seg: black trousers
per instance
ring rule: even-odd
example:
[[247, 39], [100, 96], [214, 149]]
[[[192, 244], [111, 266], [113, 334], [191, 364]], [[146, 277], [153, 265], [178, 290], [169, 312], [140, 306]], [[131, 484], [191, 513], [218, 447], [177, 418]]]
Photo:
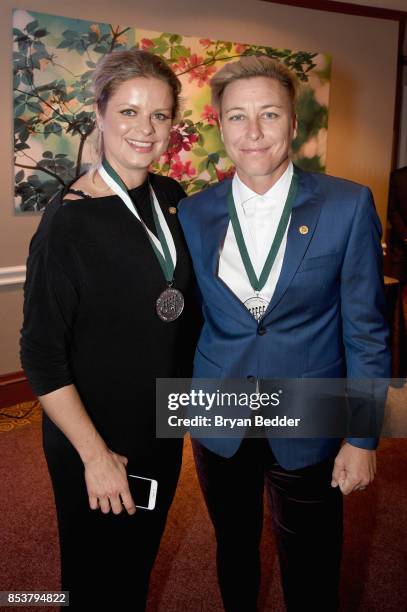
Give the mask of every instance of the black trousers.
[[69, 609], [81, 612], [107, 610], [143, 612], [146, 604], [150, 575], [158, 550], [169, 509], [175, 493], [182, 460], [182, 440], [164, 440], [160, 445], [151, 443], [152, 451], [149, 456], [128, 453], [129, 461], [127, 472], [158, 480], [156, 506], [154, 510], [137, 509], [136, 513], [130, 516], [124, 511], [119, 515], [90, 509], [84, 475], [84, 468], [78, 454], [68, 441], [49, 419], [44, 418], [44, 449], [53, 487], [56, 505], [61, 559], [61, 590], [69, 591], [70, 603]]
[[252, 612], [256, 611], [260, 579], [260, 560], [259, 549], [263, 520], [263, 495], [265, 482], [271, 506], [272, 521], [277, 543], [286, 607], [289, 612], [312, 610], [334, 611], [338, 609], [338, 588], [342, 542], [342, 495], [339, 490], [330, 486], [334, 458], [303, 469], [287, 471], [278, 464], [266, 440], [249, 438], [243, 441], [237, 453], [232, 458], [223, 458], [213, 453], [197, 442], [193, 441], [194, 456], [201, 486], [216, 535], [217, 545], [217, 566], [219, 583], [226, 612]]

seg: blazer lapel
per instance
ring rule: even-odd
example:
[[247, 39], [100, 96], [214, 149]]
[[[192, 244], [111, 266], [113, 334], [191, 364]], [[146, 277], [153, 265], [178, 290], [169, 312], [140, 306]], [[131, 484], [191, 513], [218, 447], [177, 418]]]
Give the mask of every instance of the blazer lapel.
[[298, 169], [300, 180], [298, 193], [293, 205], [290, 223], [287, 236], [287, 243], [281, 272], [272, 298], [263, 319], [267, 317], [275, 308], [287, 290], [305, 254], [314, 233], [320, 213], [321, 207], [321, 202], [318, 198], [317, 189], [312, 176]]

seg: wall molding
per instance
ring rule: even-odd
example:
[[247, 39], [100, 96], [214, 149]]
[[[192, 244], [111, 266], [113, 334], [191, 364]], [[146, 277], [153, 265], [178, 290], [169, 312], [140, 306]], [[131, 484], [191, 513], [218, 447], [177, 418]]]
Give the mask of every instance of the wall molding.
[[36, 398], [31, 389], [23, 370], [7, 373], [0, 376], [0, 409], [1, 409], [13, 406], [22, 402], [35, 400]]
[[26, 272], [26, 268], [25, 264], [20, 266], [4, 267], [0, 267], [0, 287], [18, 285], [25, 283]]

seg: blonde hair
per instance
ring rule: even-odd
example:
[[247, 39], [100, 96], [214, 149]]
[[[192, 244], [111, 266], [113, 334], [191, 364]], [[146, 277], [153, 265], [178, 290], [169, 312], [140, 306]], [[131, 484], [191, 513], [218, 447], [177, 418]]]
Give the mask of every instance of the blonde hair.
[[244, 79], [256, 77], [265, 77], [274, 79], [280, 82], [288, 92], [294, 113], [297, 99], [298, 80], [291, 70], [277, 60], [264, 55], [251, 55], [241, 57], [238, 61], [226, 63], [213, 77], [210, 82], [213, 106], [220, 114], [221, 106], [222, 96], [225, 89], [229, 84], [239, 79]]
[[[168, 84], [172, 92], [173, 98], [172, 121], [177, 122], [181, 103], [181, 82], [164, 60], [158, 56], [137, 48], [131, 50], [115, 51], [105, 55], [98, 63], [92, 75], [95, 103], [99, 112], [102, 116], [106, 109], [108, 101], [122, 83], [137, 77], [156, 78]], [[103, 156], [103, 135], [96, 125], [97, 133], [94, 145], [97, 159], [90, 170], [91, 174], [96, 170]]]

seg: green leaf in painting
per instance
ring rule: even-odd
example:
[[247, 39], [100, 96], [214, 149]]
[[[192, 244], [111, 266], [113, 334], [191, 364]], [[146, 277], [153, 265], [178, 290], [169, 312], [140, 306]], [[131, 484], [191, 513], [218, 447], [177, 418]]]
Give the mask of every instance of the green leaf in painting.
[[80, 35], [77, 31], [67, 29], [69, 30], [66, 30], [62, 33], [63, 37], [71, 39], [76, 39], [80, 37]]
[[30, 133], [28, 129], [26, 127], [21, 130], [19, 135], [22, 142], [26, 142], [28, 140]]
[[39, 184], [40, 180], [38, 176], [39, 175], [34, 174], [32, 175], [30, 175], [27, 179], [28, 183], [29, 183], [34, 186]]
[[173, 60], [177, 60], [181, 57], [189, 57], [190, 55], [190, 50], [184, 46], [179, 45], [174, 47], [171, 50], [171, 59]]
[[67, 39], [60, 42], [57, 46], [57, 48], [66, 48], [71, 47], [72, 43], [72, 41]]
[[27, 107], [30, 111], [38, 113], [44, 112], [40, 104], [37, 102], [33, 100], [31, 100], [27, 102]]
[[47, 30], [43, 28], [43, 29], [36, 30], [34, 33], [34, 37], [38, 38], [42, 38], [46, 36], [48, 34]]
[[16, 151], [20, 151], [25, 150], [31, 148], [24, 142], [19, 142], [21, 143], [17, 143], [14, 148], [15, 148]]
[[38, 69], [40, 69], [40, 63], [39, 59], [38, 54], [34, 53], [30, 57], [33, 68]]
[[18, 183], [22, 181], [24, 177], [24, 170], [20, 170], [20, 171], [16, 173], [15, 178], [15, 182]]
[[37, 20], [33, 20], [35, 21], [29, 22], [25, 28], [26, 31], [31, 34], [32, 33], [37, 29], [39, 24]]
[[33, 82], [32, 72], [31, 71], [27, 69], [28, 70], [23, 71], [21, 77], [22, 82], [26, 85], [31, 86]]
[[105, 54], [107, 52], [107, 48], [105, 46], [101, 45], [96, 45], [93, 50], [97, 53], [101, 54]]
[[194, 147], [193, 149], [193, 153], [198, 157], [206, 157], [208, 156], [208, 152], [203, 148], [199, 147]]
[[199, 174], [207, 170], [208, 161], [205, 157], [198, 165], [198, 169], [197, 169]]
[[18, 117], [18, 116], [22, 115], [25, 111], [25, 103], [21, 104], [19, 104], [14, 107], [14, 116]]

